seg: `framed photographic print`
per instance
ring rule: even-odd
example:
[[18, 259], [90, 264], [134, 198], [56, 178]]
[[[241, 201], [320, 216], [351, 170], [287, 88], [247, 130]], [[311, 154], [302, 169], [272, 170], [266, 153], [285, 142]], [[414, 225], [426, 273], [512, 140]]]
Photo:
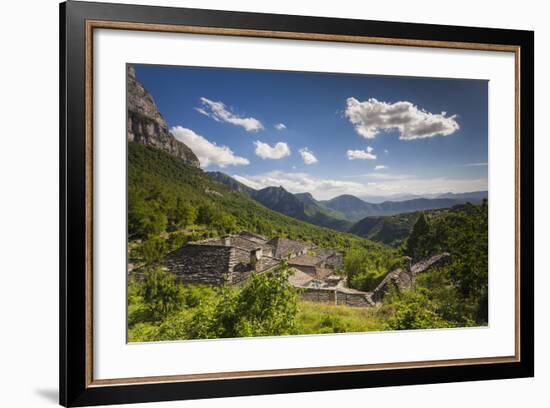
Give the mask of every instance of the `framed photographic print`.
[[524, 31], [79, 2], [61, 3], [61, 102], [60, 403], [66, 406], [80, 406], [534, 376], [533, 317], [533, 150], [534, 34]]

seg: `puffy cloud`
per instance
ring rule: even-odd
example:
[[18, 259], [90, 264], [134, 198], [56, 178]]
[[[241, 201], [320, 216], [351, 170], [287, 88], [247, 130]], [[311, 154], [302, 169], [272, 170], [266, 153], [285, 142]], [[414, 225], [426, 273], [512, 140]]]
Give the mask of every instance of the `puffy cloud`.
[[277, 143], [272, 147], [268, 144], [258, 140], [253, 143], [256, 145], [255, 154], [263, 159], [280, 159], [290, 155], [290, 149], [286, 143], [282, 142]]
[[285, 130], [287, 128], [285, 124], [281, 123], [277, 123], [279, 124], [274, 125], [275, 129], [280, 130]]
[[228, 110], [223, 102], [219, 101], [213, 101], [201, 96], [200, 100], [202, 107], [195, 108], [198, 112], [211, 118], [219, 122], [224, 122], [243, 127], [247, 132], [256, 132], [265, 128], [260, 121], [252, 117], [240, 117]]
[[305, 164], [310, 165], [318, 162], [318, 160], [312, 152], [306, 147], [301, 149], [300, 148], [299, 152]]
[[347, 154], [347, 158], [350, 160], [357, 160], [355, 159], [364, 160], [375, 160], [377, 157], [373, 152], [374, 149], [370, 146], [368, 146], [366, 150], [348, 150], [346, 154]]
[[383, 165], [376, 165], [374, 169], [375, 170], [383, 170], [388, 168], [387, 166]]
[[392, 175], [380, 173], [370, 173], [358, 176], [356, 180], [321, 179], [304, 172], [290, 172], [274, 171], [255, 175], [232, 175], [235, 179], [255, 189], [259, 189], [271, 186], [281, 186], [293, 193], [310, 192], [315, 198], [320, 200], [329, 199], [342, 194], [351, 194], [358, 197], [373, 196], [384, 196], [390, 198], [395, 195], [410, 194], [433, 194], [449, 192], [465, 192], [487, 190], [487, 178], [473, 179], [452, 179], [444, 177], [430, 178], [417, 178], [411, 175]]
[[452, 134], [460, 128], [456, 120], [457, 115], [447, 116], [446, 111], [436, 114], [428, 112], [407, 101], [401, 101], [394, 103], [381, 102], [374, 98], [361, 102], [351, 96], [347, 101], [345, 115], [354, 126], [357, 133], [367, 139], [372, 139], [381, 131], [388, 131], [396, 128], [400, 133], [400, 140], [411, 140], [434, 137], [438, 135], [447, 136]]
[[222, 168], [231, 165], [249, 165], [249, 160], [242, 157], [236, 156], [230, 148], [226, 146], [220, 146], [213, 142], [208, 141], [207, 139], [191, 130], [180, 126], [175, 126], [169, 130], [176, 139], [184, 143], [196, 154], [200, 161], [202, 167], [207, 167], [210, 165], [217, 165]]

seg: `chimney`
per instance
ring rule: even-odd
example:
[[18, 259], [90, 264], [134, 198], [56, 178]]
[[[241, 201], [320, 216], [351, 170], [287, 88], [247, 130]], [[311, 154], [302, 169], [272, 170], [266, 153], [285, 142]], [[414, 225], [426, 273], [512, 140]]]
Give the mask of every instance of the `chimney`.
[[250, 261], [251, 269], [256, 270], [257, 270], [257, 266], [258, 262], [262, 259], [263, 253], [261, 248], [257, 248], [253, 250], [252, 250], [250, 254]]
[[225, 246], [230, 246], [231, 242], [230, 236], [225, 236], [223, 237], [222, 238], [222, 244]]

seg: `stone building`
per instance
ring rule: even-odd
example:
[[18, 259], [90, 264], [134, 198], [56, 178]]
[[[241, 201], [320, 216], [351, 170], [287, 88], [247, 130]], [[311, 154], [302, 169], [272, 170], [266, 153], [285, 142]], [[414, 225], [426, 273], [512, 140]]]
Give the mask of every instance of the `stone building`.
[[319, 280], [323, 285], [330, 281], [335, 285], [339, 282], [333, 278], [325, 282], [328, 277], [334, 274], [335, 261], [339, 253], [333, 250], [319, 251], [319, 255], [308, 254], [309, 245], [286, 238], [274, 238], [268, 241], [265, 237], [245, 231], [239, 233], [218, 238], [189, 243], [167, 255], [164, 261], [165, 267], [174, 273], [179, 281], [190, 283], [198, 283], [214, 285], [228, 284], [233, 285], [245, 282], [252, 272], [264, 273], [274, 269], [285, 261], [294, 269], [309, 276], [309, 280]]
[[280, 259], [290, 259], [302, 255], [306, 254], [308, 247], [306, 244], [302, 243], [286, 238], [280, 237], [275, 237], [266, 243], [274, 249], [274, 256]]
[[294, 257], [288, 260], [288, 264], [292, 267], [301, 271], [309, 275], [314, 278], [319, 279], [324, 279], [333, 273], [333, 268], [329, 268], [326, 263], [326, 259], [318, 256], [305, 254]]
[[342, 254], [334, 249], [314, 248], [303, 243], [285, 238], [276, 238], [269, 240], [259, 235], [244, 231], [237, 234], [189, 243], [167, 255], [164, 261], [165, 267], [176, 275], [177, 280], [181, 282], [214, 285], [239, 285], [245, 282], [253, 272], [262, 273], [272, 271], [286, 261], [291, 268], [289, 282], [300, 291], [302, 299], [310, 301], [321, 302], [358, 307], [372, 306], [381, 302], [389, 287], [394, 284], [399, 290], [413, 287], [417, 275], [445, 261], [449, 254], [443, 253], [424, 259], [404, 269], [400, 268], [388, 273], [376, 288], [371, 292], [365, 292], [346, 287], [346, 280], [337, 273], [342, 264]]
[[304, 253], [306, 249], [305, 245], [288, 239], [276, 239], [269, 241], [263, 236], [244, 231], [238, 234], [226, 236], [219, 238], [189, 243], [165, 256], [164, 264], [166, 268], [174, 273], [179, 281], [190, 283], [198, 283], [214, 285], [228, 284], [235, 285], [246, 281], [252, 272], [264, 273], [274, 269], [281, 264], [284, 258], [276, 255], [285, 252], [289, 258]]

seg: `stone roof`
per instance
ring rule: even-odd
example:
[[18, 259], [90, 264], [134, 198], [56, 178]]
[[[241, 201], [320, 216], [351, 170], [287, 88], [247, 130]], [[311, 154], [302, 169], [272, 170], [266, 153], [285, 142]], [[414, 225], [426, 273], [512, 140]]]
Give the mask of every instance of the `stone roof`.
[[323, 280], [330, 276], [333, 272], [333, 270], [328, 268], [316, 268], [316, 275], [318, 279], [322, 279]]
[[272, 251], [273, 247], [267, 244], [267, 241], [260, 239], [262, 238], [249, 237], [248, 235], [241, 233], [237, 235], [229, 235], [224, 237], [204, 240], [203, 241], [199, 241], [196, 243], [203, 245], [221, 245], [230, 246], [250, 251], [260, 248], [265, 252], [268, 253]]
[[275, 257], [282, 258], [288, 257], [289, 254], [297, 254], [307, 249], [307, 247], [305, 244], [285, 238], [281, 237], [276, 237], [267, 242], [267, 244], [272, 246], [275, 250], [274, 255]]
[[451, 255], [447, 252], [443, 252], [443, 253], [435, 255], [429, 258], [422, 260], [411, 266], [411, 272], [415, 275], [425, 271], [434, 265], [441, 262], [442, 260]]
[[225, 274], [233, 271], [236, 264], [235, 253], [235, 249], [231, 247], [216, 245], [205, 245], [192, 243], [188, 243], [182, 247], [169, 253], [165, 258], [164, 263], [169, 270], [175, 273], [177, 277], [190, 281], [208, 284], [224, 284]]
[[315, 266], [319, 265], [322, 261], [320, 257], [308, 255], [301, 255], [291, 259], [288, 261], [290, 265], [309, 266]]
[[289, 275], [288, 281], [294, 286], [297, 287], [307, 287], [310, 282], [314, 279], [309, 274], [305, 273], [298, 269], [292, 268], [293, 273]]
[[266, 244], [268, 240], [264, 236], [247, 231], [242, 231], [237, 234], [237, 235], [241, 236], [240, 237], [249, 239], [249, 240], [257, 242], [261, 244]]
[[278, 259], [271, 257], [267, 256], [263, 256], [257, 263], [256, 271], [259, 272], [265, 272], [274, 268], [279, 265], [280, 265], [281, 261]]
[[316, 256], [323, 258], [327, 258], [333, 256], [341, 256], [342, 254], [338, 251], [334, 249], [330, 248], [315, 248], [314, 247], [313, 252], [315, 252]]

